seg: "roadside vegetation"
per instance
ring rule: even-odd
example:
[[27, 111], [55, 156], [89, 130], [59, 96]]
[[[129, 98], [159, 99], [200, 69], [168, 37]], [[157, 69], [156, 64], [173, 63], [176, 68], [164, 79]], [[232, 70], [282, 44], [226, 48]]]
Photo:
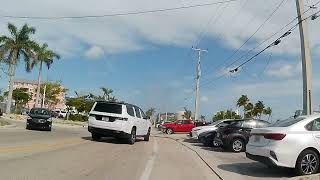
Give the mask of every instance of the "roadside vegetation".
[[215, 114], [213, 118], [213, 120], [230, 119], [235, 119], [250, 118], [261, 119], [263, 115], [267, 116], [267, 120], [269, 120], [272, 114], [272, 108], [270, 107], [266, 107], [263, 101], [258, 101], [254, 104], [250, 102], [250, 100], [247, 95], [242, 95], [237, 101], [236, 103], [237, 107], [242, 108], [242, 115], [239, 114], [234, 111], [230, 110], [220, 111]]

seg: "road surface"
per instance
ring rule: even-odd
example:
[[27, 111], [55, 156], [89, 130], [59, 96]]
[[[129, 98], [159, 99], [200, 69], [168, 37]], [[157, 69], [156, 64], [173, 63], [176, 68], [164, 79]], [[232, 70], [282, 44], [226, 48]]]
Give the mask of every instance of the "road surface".
[[141, 139], [133, 145], [129, 145], [124, 142], [120, 142], [110, 138], [106, 138], [99, 142], [95, 142], [91, 140], [90, 135], [85, 128], [68, 128], [54, 127], [52, 132], [24, 130], [24, 123], [16, 123], [18, 126], [14, 128], [0, 129], [0, 179], [11, 180], [71, 180], [159, 180], [167, 179], [174, 180], [212, 180], [219, 179], [201, 160], [194, 152], [174, 141], [166, 138], [155, 137], [151, 137], [150, 141], [146, 142]]

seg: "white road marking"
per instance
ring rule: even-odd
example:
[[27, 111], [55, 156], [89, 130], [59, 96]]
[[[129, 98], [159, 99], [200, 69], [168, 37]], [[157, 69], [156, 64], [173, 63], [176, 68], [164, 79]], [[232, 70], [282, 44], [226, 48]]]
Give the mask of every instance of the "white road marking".
[[156, 138], [154, 138], [153, 148], [153, 152], [148, 161], [146, 164], [146, 166], [140, 178], [140, 180], [149, 180], [153, 166], [154, 162], [157, 157], [158, 151], [158, 146]]

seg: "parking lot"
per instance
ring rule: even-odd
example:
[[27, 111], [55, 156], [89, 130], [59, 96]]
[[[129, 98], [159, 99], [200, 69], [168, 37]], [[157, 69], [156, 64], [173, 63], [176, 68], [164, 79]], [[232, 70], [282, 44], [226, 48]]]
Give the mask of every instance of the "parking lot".
[[317, 175], [310, 176], [306, 177], [294, 177], [294, 173], [293, 170], [284, 168], [270, 168], [260, 163], [251, 160], [246, 157], [244, 152], [240, 153], [236, 153], [228, 152], [220, 148], [206, 147], [201, 143], [196, 140], [192, 139], [185, 134], [177, 134], [167, 135], [160, 133], [161, 136], [170, 138], [177, 141], [177, 142], [181, 143], [187, 147], [192, 149], [196, 153], [206, 162], [221, 179], [228, 180], [236, 179], [237, 180], [254, 180], [258, 179], [260, 180], [283, 179], [306, 179], [311, 180], [316, 179], [320, 179]]

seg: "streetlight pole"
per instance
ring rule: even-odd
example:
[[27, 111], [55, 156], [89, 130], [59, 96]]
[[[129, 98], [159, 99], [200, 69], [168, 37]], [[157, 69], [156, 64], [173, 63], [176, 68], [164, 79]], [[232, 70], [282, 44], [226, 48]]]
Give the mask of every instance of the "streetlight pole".
[[308, 115], [312, 114], [312, 67], [310, 50], [309, 43], [309, 39], [307, 23], [307, 19], [305, 19], [304, 12], [304, 0], [296, 0], [297, 11], [298, 17], [300, 34], [301, 46], [302, 67], [303, 85], [303, 113], [304, 115]]
[[196, 90], [195, 107], [195, 119], [194, 119], [195, 121], [199, 120], [199, 109], [200, 111], [199, 103], [200, 97], [199, 99], [200, 91], [200, 85], [201, 69], [201, 53], [204, 52], [209, 52], [206, 50], [198, 48], [194, 48], [192, 47], [193, 50], [198, 52], [198, 60], [196, 72]]
[[41, 108], [42, 107], [43, 108], [45, 104], [46, 88], [46, 84], [44, 87], [43, 97], [42, 104]]

